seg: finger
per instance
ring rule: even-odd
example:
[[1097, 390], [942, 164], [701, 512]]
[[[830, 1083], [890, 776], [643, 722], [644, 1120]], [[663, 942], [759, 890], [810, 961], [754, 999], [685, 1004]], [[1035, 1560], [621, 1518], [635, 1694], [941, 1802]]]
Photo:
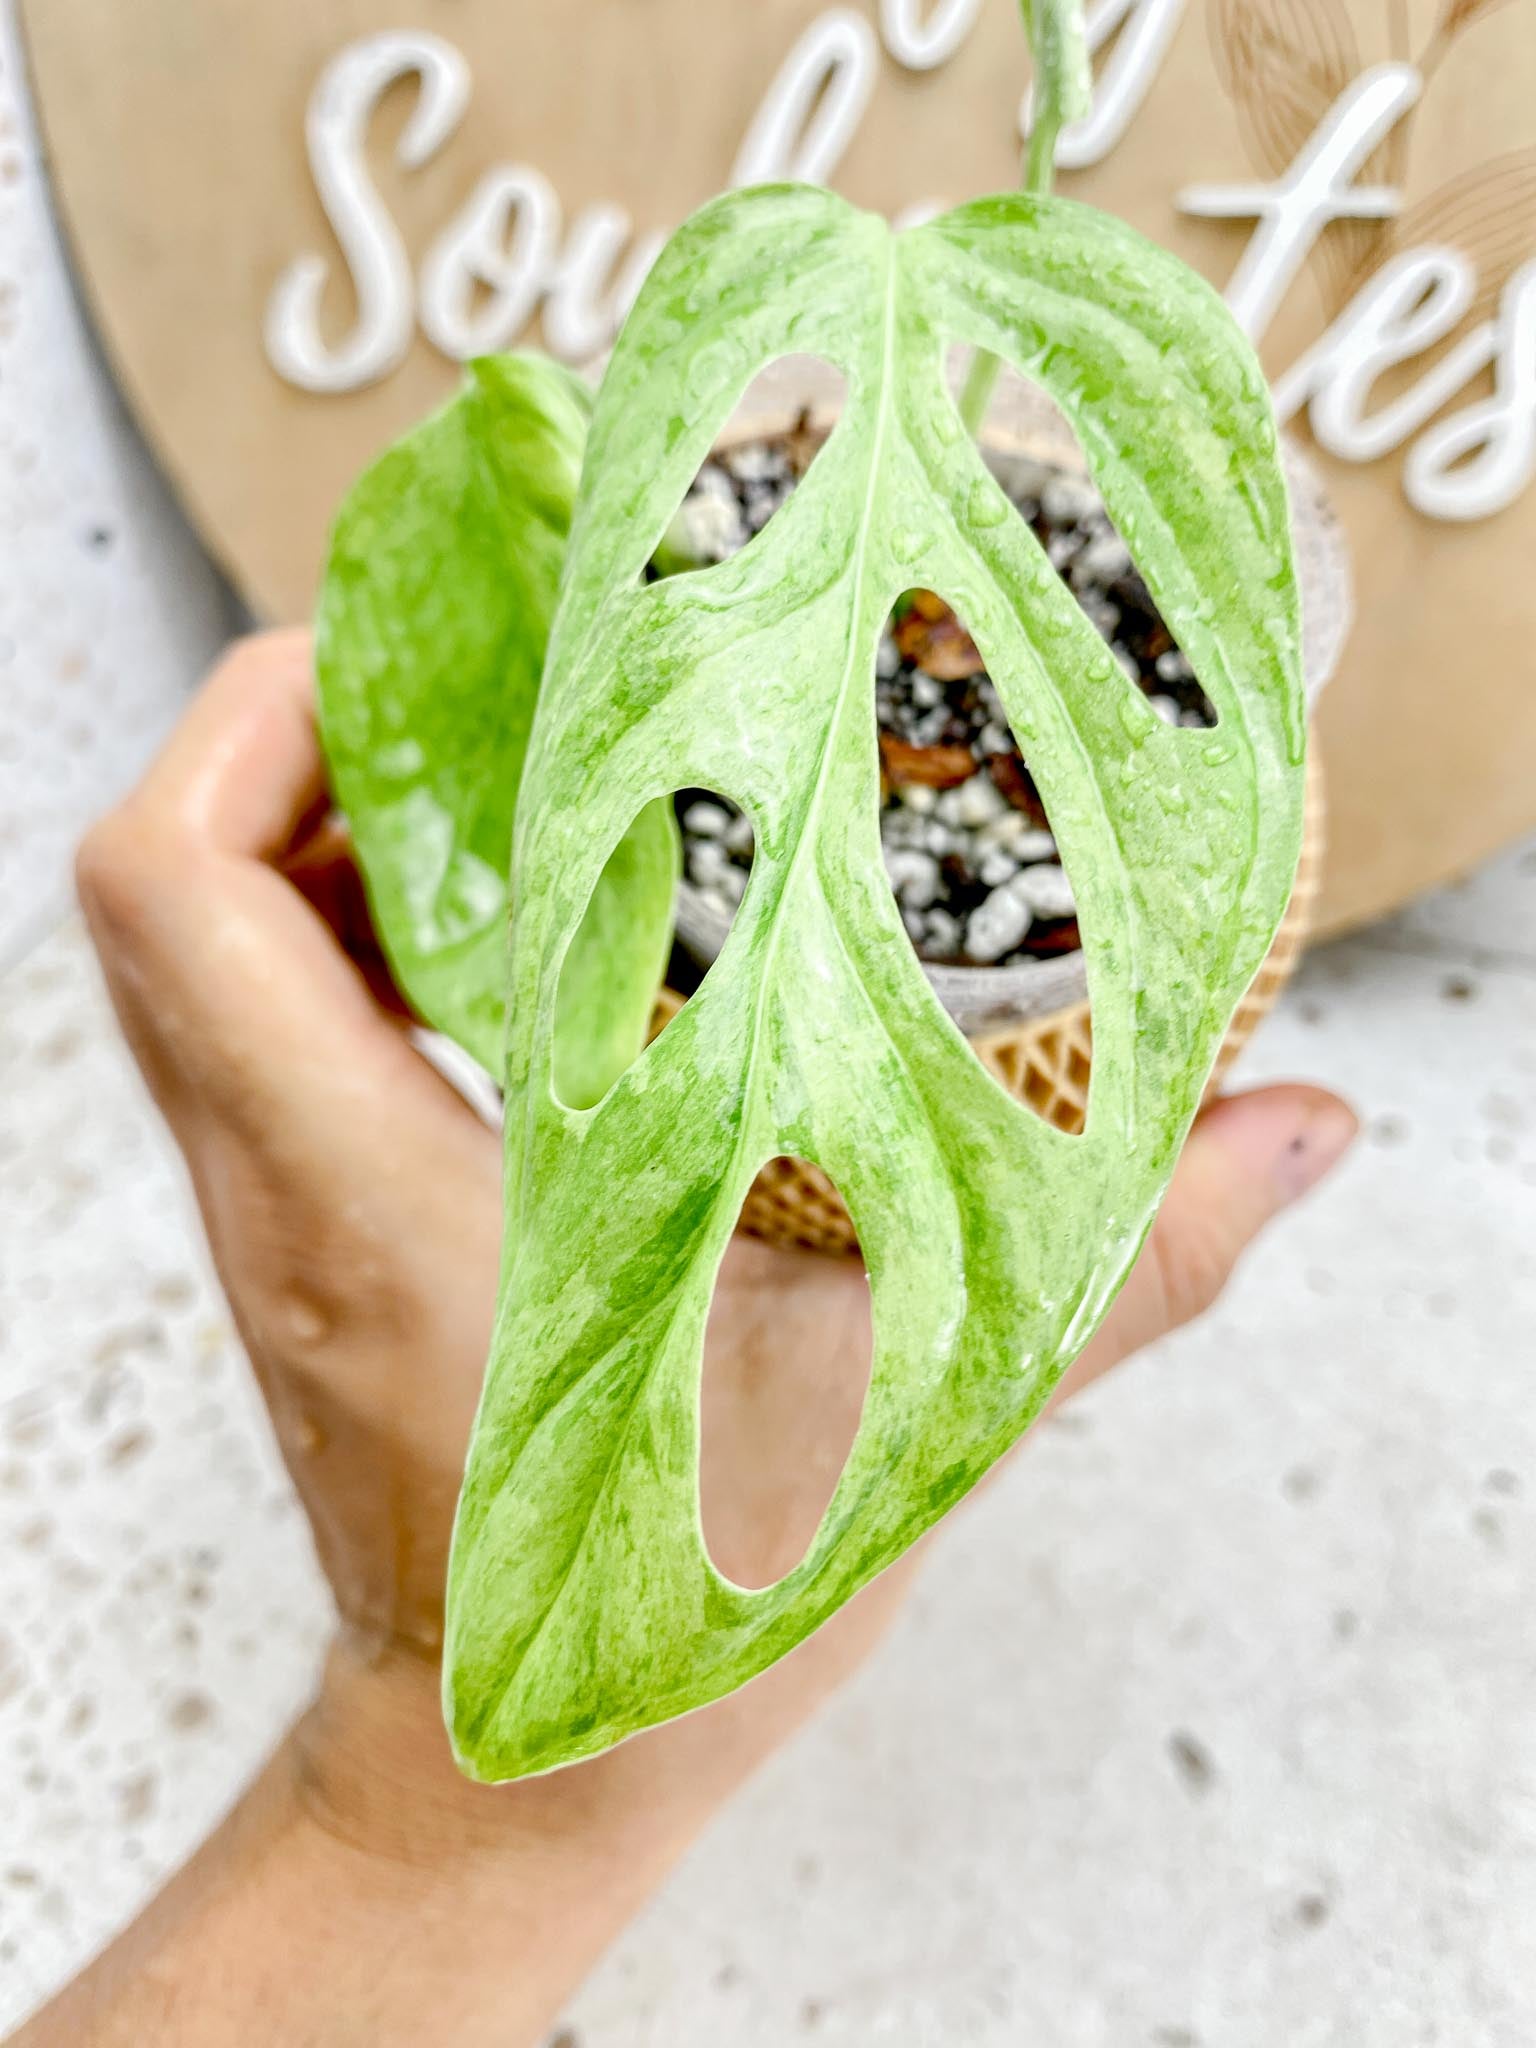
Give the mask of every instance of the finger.
[[1191, 1132], [1168, 1195], [1139, 1261], [1101, 1330], [1062, 1381], [1052, 1400], [1062, 1401], [1126, 1357], [1201, 1314], [1214, 1303], [1250, 1244], [1275, 1218], [1318, 1184], [1350, 1147], [1359, 1126], [1352, 1110], [1337, 1097], [1312, 1085], [1284, 1084], [1220, 1099], [1202, 1114]]
[[397, 987], [376, 929], [346, 822], [330, 812], [282, 863], [282, 873], [326, 924], [351, 963], [363, 977], [380, 1010], [397, 1022], [412, 1023], [417, 1020]]
[[311, 635], [298, 629], [264, 634], [241, 642], [221, 662], [128, 803], [139, 825], [201, 848], [262, 860], [280, 858], [325, 800], [324, 768], [315, 720]]
[[137, 792], [89, 834], [76, 864], [80, 893], [122, 1022], [148, 1082], [185, 1144], [194, 1141], [204, 1108], [248, 1135], [306, 1116], [329, 1129], [346, 1102], [400, 1089], [410, 1099], [462, 1106], [378, 1006], [366, 980], [311, 903], [271, 863], [314, 842], [313, 819], [324, 798], [324, 776], [312, 714], [307, 635], [283, 633], [248, 642], [225, 661]]

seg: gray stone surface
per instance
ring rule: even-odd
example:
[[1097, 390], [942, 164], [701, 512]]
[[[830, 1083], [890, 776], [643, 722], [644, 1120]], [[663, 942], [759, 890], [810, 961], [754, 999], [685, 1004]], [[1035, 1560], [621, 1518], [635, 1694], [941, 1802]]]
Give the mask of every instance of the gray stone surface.
[[118, 1042], [82, 931], [73, 921], [0, 982], [0, 2031], [98, 1944], [213, 1825], [305, 1697], [329, 1619], [306, 1537], [190, 1217], [179, 1167]]
[[10, 0], [0, 0], [0, 969], [57, 919], [66, 900], [68, 852], [83, 825], [131, 777], [164, 730], [229, 624], [224, 590], [165, 491], [93, 353], [58, 242], [23, 89], [22, 54]]

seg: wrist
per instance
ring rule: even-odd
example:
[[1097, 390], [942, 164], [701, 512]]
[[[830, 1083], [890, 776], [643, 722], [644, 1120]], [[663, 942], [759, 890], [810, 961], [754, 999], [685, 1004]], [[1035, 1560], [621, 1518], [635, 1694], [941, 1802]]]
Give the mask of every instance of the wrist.
[[287, 1810], [280, 1890], [286, 1914], [308, 1898], [326, 1931], [326, 1955], [344, 1947], [388, 2014], [380, 2042], [442, 2038], [530, 2045], [544, 2036], [565, 2002], [615, 1937], [646, 1903], [698, 1829], [665, 1801], [653, 1806], [581, 1769], [501, 1787], [478, 1785], [458, 1773], [441, 1721], [437, 1663], [396, 1646], [379, 1651], [340, 1639], [331, 1651], [319, 1694], [274, 1764], [277, 1808]]
[[720, 1801], [709, 1775], [667, 1768], [666, 1744], [640, 1740], [586, 1765], [502, 1786], [475, 1783], [457, 1770], [442, 1720], [440, 1664], [401, 1644], [378, 1646], [344, 1635], [332, 1646], [318, 1697], [295, 1729], [291, 1743], [295, 1794], [306, 1825], [373, 1870], [392, 1872], [396, 1882], [453, 1882], [500, 1905], [508, 1885], [533, 1866], [554, 1884], [567, 1872], [585, 1917], [600, 1921], [627, 1916], [667, 1873]]
[[495, 1790], [466, 1781], [453, 1762], [440, 1712], [440, 1667], [434, 1658], [397, 1643], [380, 1646], [345, 1632], [331, 1645], [317, 1697], [295, 1728], [291, 1740], [296, 1798], [308, 1824], [362, 1857], [406, 1869], [451, 1861], [468, 1863], [496, 1853], [506, 1839]]
[[535, 2048], [572, 1991], [652, 1888], [669, 1860], [657, 1834], [634, 1856], [602, 1812], [518, 1796], [542, 1787], [479, 1788], [458, 1777], [439, 1725], [433, 1742], [437, 1673], [428, 1661], [397, 1653], [373, 1658], [343, 1643], [331, 1655], [319, 1697], [224, 1824], [135, 1926], [21, 2036], [28, 2048], [213, 2048], [254, 2039], [401, 2048], [440, 2038], [470, 2048]]

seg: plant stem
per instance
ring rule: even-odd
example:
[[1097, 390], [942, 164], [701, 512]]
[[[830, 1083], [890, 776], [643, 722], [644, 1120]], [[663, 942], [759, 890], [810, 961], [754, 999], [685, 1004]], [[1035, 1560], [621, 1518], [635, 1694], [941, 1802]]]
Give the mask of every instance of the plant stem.
[[[1024, 191], [1039, 196], [1049, 196], [1053, 182], [1056, 145], [1062, 123], [1060, 109], [1037, 94], [1037, 107], [1029, 138], [1024, 177]], [[973, 437], [978, 434], [1002, 366], [1000, 358], [986, 350], [976, 350], [960, 399], [960, 413], [965, 427]]]
[[1062, 124], [1061, 109], [1047, 102], [1042, 104], [1032, 124], [1025, 163], [1024, 190], [1038, 196], [1049, 196], [1053, 186], [1056, 148]]

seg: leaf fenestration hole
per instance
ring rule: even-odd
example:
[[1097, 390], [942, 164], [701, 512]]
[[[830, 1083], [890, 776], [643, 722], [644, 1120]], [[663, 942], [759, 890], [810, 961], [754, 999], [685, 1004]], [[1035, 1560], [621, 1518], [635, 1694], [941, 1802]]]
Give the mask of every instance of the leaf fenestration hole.
[[807, 475], [831, 431], [846, 396], [846, 378], [825, 358], [800, 355], [778, 358], [757, 375], [734, 410], [669, 525], [652, 564], [657, 575], [671, 576], [714, 566], [745, 549], [767, 526]]
[[602, 884], [594, 891], [563, 963], [557, 996], [554, 1092], [565, 1107], [581, 1111], [594, 1107], [704, 981], [727, 938], [745, 894], [752, 867], [755, 839], [751, 818], [732, 798], [712, 789], [689, 785], [656, 800], [681, 855], [664, 879], [674, 918], [669, 953], [658, 949], [648, 966], [625, 959], [632, 935], [627, 892], [612, 906], [604, 902]]
[[[1038, 787], [977, 645], [960, 615], [936, 592], [912, 589], [898, 602], [877, 654], [876, 715], [882, 779], [881, 838], [886, 870], [905, 929], [939, 997], [969, 1036], [982, 1065], [1016, 1098], [1065, 1133], [1083, 1129], [1088, 1091], [1087, 1036], [1071, 959], [1082, 947], [1075, 896]], [[1017, 1019], [1026, 1000], [1065, 1013], [1058, 1028], [1024, 1037], [993, 1022]]]
[[876, 714], [882, 777], [881, 837], [886, 869], [909, 937], [927, 966], [953, 970], [1007, 968], [1076, 951], [1080, 945], [1075, 902], [1040, 795], [979, 650], [962, 618], [932, 590], [907, 591], [893, 614], [877, 652]]
[[597, 1106], [669, 1019], [664, 983], [678, 902], [679, 830], [673, 795], [654, 798], [637, 814], [617, 843], [591, 893], [562, 960], [557, 990], [551, 1079], [555, 1097], [565, 1108], [582, 1112]]
[[[868, 1391], [873, 1349], [870, 1295], [862, 1268], [854, 1259], [821, 1257], [814, 1251], [787, 1253], [740, 1233], [733, 1238], [719, 1273], [706, 1327], [700, 1403], [700, 1509], [706, 1548], [717, 1571], [737, 1585], [755, 1589], [774, 1585], [802, 1560], [815, 1537], [854, 1444]], [[807, 1174], [798, 1162], [773, 1161], [748, 1197], [745, 1215], [783, 1173]], [[786, 1275], [786, 1259], [799, 1262], [795, 1274]]]
[[1218, 723], [1217, 713], [1163, 619], [1127, 544], [1110, 517], [1075, 432], [1061, 410], [1042, 388], [1006, 366], [993, 394], [978, 437], [986, 461], [1060, 577], [1128, 677], [1168, 724], [1210, 729]]
[[669, 986], [686, 997], [695, 993], [723, 948], [744, 898], [753, 865], [755, 837], [751, 819], [738, 803], [716, 790], [689, 786], [674, 792], [671, 800], [682, 844], [682, 873], [676, 908], [676, 941], [668, 976]]

